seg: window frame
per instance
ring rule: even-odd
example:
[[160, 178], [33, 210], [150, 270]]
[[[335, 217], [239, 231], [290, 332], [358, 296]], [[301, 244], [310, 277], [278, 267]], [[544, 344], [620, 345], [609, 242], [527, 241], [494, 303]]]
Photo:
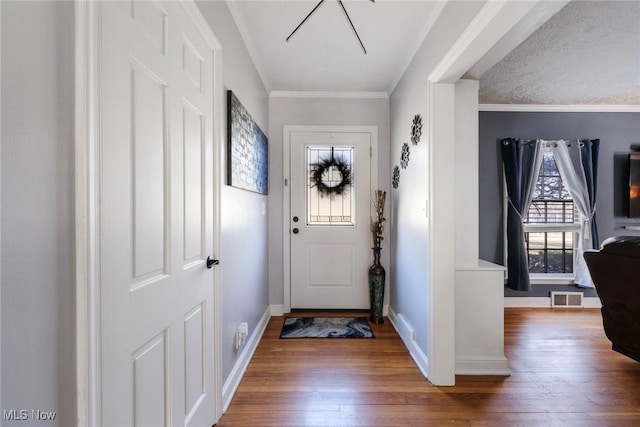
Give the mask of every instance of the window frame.
[[[530, 232], [569, 232], [573, 233], [573, 265], [576, 266], [576, 253], [578, 240], [580, 237], [581, 223], [584, 217], [577, 211], [576, 218], [573, 223], [524, 223], [523, 228], [525, 233]], [[530, 283], [538, 285], [569, 285], [574, 284], [575, 272], [570, 273], [530, 273]], [[503, 170], [503, 240], [505, 265], [507, 265], [508, 256], [507, 233], [507, 219], [509, 202], [507, 190], [506, 178]], [[505, 283], [507, 283], [509, 270], [505, 269]], [[545, 154], [548, 154], [548, 148], [545, 148]]]

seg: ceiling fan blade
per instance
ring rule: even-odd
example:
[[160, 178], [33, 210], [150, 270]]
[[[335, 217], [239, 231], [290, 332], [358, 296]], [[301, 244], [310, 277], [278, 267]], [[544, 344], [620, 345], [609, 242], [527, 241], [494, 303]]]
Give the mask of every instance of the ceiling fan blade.
[[338, 2], [342, 8], [348, 21], [356, 36], [365, 54], [367, 54], [367, 51], [362, 41], [359, 36], [355, 27], [349, 16], [347, 11], [342, 1], [343, 0], [338, 0]]
[[286, 39], [287, 43], [292, 36], [306, 21], [318, 8], [325, 0], [320, 0], [319, 2], [300, 23], [292, 32]]

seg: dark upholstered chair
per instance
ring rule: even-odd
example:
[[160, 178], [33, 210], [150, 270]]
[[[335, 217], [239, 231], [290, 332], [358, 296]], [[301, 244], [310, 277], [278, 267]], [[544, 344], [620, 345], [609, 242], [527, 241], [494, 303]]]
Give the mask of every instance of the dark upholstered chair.
[[630, 236], [618, 236], [607, 239], [603, 243], [600, 251], [586, 251], [584, 256], [602, 304], [602, 310], [603, 324], [606, 335], [612, 343], [612, 349], [640, 362], [640, 237]]

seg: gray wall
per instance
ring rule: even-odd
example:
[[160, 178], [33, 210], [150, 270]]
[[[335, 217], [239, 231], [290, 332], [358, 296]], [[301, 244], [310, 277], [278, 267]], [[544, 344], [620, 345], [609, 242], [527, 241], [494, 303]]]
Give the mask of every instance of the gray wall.
[[[75, 398], [74, 271], [74, 233], [73, 48], [73, 2], [2, 2], [1, 39], [2, 86], [1, 243], [2, 328], [1, 333], [2, 365], [1, 369], [2, 409], [37, 409], [57, 412], [56, 420], [46, 425], [70, 426], [75, 423], [76, 402]], [[3, 421], [3, 425], [26, 425], [32, 422], [19, 422]]]
[[[482, 7], [484, 2], [448, 2], [436, 24], [431, 30], [391, 96], [391, 149], [390, 168], [400, 164], [402, 143], [410, 143], [410, 160], [407, 169], [401, 169], [399, 189], [392, 189], [389, 199], [391, 203], [390, 237], [391, 271], [388, 275], [391, 287], [390, 304], [395, 313], [402, 316], [414, 331], [416, 344], [424, 353], [428, 355], [429, 303], [429, 267], [428, 262], [431, 249], [428, 244], [430, 225], [424, 210], [429, 195], [428, 118], [428, 76]], [[417, 146], [411, 145], [410, 138], [412, 120], [416, 114], [421, 114], [423, 119], [422, 140]]]
[[[480, 169], [480, 258], [499, 264], [504, 264], [502, 165], [497, 140], [505, 137], [554, 139], [597, 138], [601, 140], [599, 161], [597, 205], [597, 223], [601, 241], [610, 236], [635, 233], [623, 229], [622, 226], [640, 222], [626, 217], [625, 205], [628, 195], [628, 182], [626, 156], [629, 151], [629, 144], [640, 142], [640, 113], [621, 113], [497, 112], [480, 112], [480, 151], [479, 155]], [[567, 286], [534, 285], [531, 292], [511, 291], [505, 287], [505, 296], [547, 296], [550, 290], [568, 290]], [[593, 291], [584, 295], [596, 295]]]
[[[283, 196], [283, 125], [367, 125], [378, 126], [378, 188], [389, 192], [389, 99], [340, 99], [286, 98], [269, 98], [269, 167], [270, 173], [269, 190], [270, 194], [269, 242], [270, 247], [269, 258], [269, 299], [271, 304], [283, 304]], [[388, 251], [383, 251], [383, 264], [388, 266]]]
[[[239, 352], [234, 350], [235, 331], [242, 321], [248, 323], [250, 336], [255, 332], [255, 328], [260, 319], [268, 308], [268, 277], [267, 232], [268, 220], [267, 209], [268, 197], [255, 193], [223, 185], [221, 204], [221, 274], [223, 314], [223, 376], [226, 381], [237, 360]], [[225, 2], [202, 1], [197, 4], [223, 47], [223, 80], [225, 89], [232, 90], [247, 109], [261, 129], [267, 134], [268, 101], [264, 88]], [[223, 144], [225, 148], [223, 159], [226, 159], [226, 107], [225, 106]], [[226, 185], [226, 163], [219, 177]]]

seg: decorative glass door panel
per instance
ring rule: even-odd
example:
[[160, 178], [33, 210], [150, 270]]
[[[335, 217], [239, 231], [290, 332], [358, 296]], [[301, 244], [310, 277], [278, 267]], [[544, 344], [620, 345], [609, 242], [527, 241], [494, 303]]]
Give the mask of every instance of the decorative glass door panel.
[[354, 170], [355, 146], [306, 146], [306, 162], [308, 170], [308, 180], [306, 192], [306, 211], [307, 225], [314, 226], [355, 226], [355, 214], [356, 186], [354, 180], [356, 175]]

